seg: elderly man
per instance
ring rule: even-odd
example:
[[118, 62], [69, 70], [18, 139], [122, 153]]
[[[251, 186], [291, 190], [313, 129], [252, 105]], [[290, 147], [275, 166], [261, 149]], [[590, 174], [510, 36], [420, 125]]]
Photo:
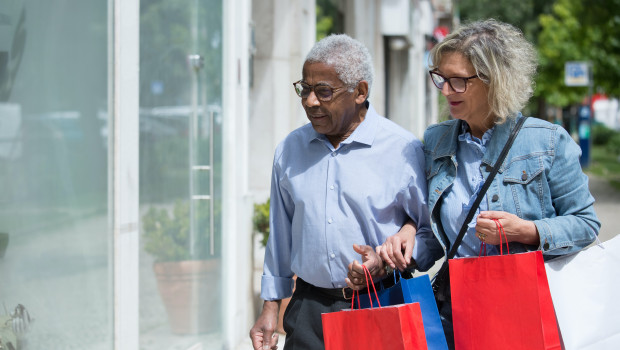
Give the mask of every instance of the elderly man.
[[367, 100], [373, 78], [371, 55], [362, 44], [346, 35], [331, 35], [316, 43], [307, 56], [303, 68], [301, 80], [293, 84], [310, 123], [290, 133], [275, 151], [272, 173], [270, 221], [270, 235], [266, 249], [261, 296], [265, 301], [262, 312], [250, 333], [254, 349], [273, 349], [278, 341], [274, 334], [281, 299], [289, 297], [293, 289], [293, 275], [297, 276], [296, 288], [285, 314], [283, 327], [286, 332], [285, 349], [324, 349], [321, 313], [338, 311], [349, 307], [352, 290], [347, 287], [348, 265], [360, 258], [375, 277], [385, 276], [382, 260], [376, 258], [373, 250], [401, 228], [406, 222], [411, 221], [419, 232], [430, 231], [426, 201], [427, 193], [422, 145], [413, 135], [377, 113]]

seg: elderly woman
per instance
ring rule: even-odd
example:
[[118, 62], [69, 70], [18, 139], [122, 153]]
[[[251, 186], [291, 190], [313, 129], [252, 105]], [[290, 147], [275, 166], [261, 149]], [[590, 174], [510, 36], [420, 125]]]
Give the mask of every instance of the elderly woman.
[[[516, 27], [492, 19], [466, 25], [449, 35], [432, 49], [430, 77], [447, 101], [452, 119], [428, 128], [424, 135], [429, 208], [433, 234], [416, 233], [410, 224], [377, 248], [377, 252], [392, 268], [427, 270], [450, 250], [470, 208], [518, 120], [524, 118], [520, 112], [533, 93], [533, 79], [536, 69], [536, 51]], [[588, 190], [588, 181], [579, 164], [580, 148], [562, 127], [537, 118], [527, 118], [471, 221], [455, 256], [464, 257], [479, 254], [481, 241], [487, 243], [487, 254], [497, 254], [500, 239], [494, 218], [502, 224], [508, 239], [511, 253], [535, 250], [541, 250], [546, 258], [575, 252], [589, 245], [598, 234], [600, 224], [593, 209], [594, 199]], [[449, 300], [439, 307], [448, 341], [452, 342], [451, 305]]]

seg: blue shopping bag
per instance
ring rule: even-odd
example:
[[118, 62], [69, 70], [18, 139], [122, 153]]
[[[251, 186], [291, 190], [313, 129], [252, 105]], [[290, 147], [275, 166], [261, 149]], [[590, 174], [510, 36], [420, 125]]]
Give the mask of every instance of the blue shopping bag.
[[[413, 303], [419, 303], [421, 310], [425, 335], [429, 350], [448, 350], [448, 348], [436, 303], [428, 275], [421, 275], [421, 276], [409, 279], [399, 278], [397, 282], [392, 286], [388, 288], [381, 288], [377, 293], [381, 306], [395, 305]], [[360, 308], [370, 308], [370, 302], [369, 298], [360, 298]], [[375, 296], [371, 294], [375, 306], [377, 301]], [[397, 270], [394, 273], [395, 282]]]

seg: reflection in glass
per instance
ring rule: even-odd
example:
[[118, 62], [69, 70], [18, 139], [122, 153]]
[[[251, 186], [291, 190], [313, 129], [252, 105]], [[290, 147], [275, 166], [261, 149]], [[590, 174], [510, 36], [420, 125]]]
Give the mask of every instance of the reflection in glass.
[[222, 54], [221, 41], [222, 5], [220, 0], [173, 1], [169, 0], [143, 0], [141, 4], [140, 31], [140, 187], [141, 228], [143, 249], [140, 256], [140, 347], [151, 349], [186, 348], [200, 344], [208, 349], [221, 347], [222, 296], [220, 283], [222, 278], [221, 255], [221, 86]]
[[0, 230], [5, 238], [0, 256], [0, 319], [12, 318], [12, 323], [21, 325], [7, 330], [20, 347], [31, 349], [111, 349], [113, 345], [110, 261], [107, 190], [108, 23], [106, 1], [15, 1], [0, 1]]

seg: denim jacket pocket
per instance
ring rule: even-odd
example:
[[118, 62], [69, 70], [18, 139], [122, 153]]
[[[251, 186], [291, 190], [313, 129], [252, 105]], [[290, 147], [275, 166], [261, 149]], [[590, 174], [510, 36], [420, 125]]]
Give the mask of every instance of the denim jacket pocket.
[[508, 183], [521, 184], [525, 185], [531, 182], [540, 174], [544, 171], [544, 166], [542, 156], [535, 156], [531, 157], [524, 157], [517, 159], [513, 159], [503, 171], [503, 182]]
[[540, 175], [544, 173], [543, 157], [541, 155], [532, 157], [525, 157], [515, 160], [514, 158], [503, 172], [503, 189], [501, 194], [503, 199], [502, 204], [503, 210], [513, 213], [522, 218], [527, 217], [540, 217], [544, 211], [543, 208], [544, 203], [543, 176]]

